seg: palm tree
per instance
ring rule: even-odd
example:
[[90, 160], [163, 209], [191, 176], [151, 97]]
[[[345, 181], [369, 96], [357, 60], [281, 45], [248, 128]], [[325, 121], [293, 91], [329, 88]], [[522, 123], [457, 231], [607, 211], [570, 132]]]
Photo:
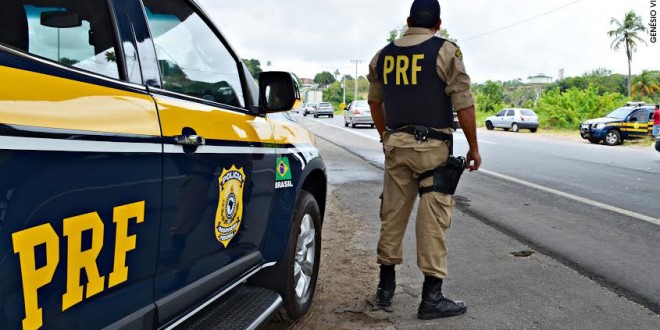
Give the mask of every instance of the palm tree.
[[635, 81], [632, 87], [633, 95], [636, 96], [653, 96], [656, 92], [660, 91], [660, 84], [652, 71], [644, 70], [641, 75], [635, 78]]
[[639, 37], [638, 33], [642, 32], [646, 32], [646, 28], [642, 21], [641, 17], [636, 15], [634, 11], [631, 10], [625, 14], [623, 23], [612, 17], [610, 24], [614, 25], [615, 29], [608, 32], [608, 35], [614, 39], [610, 47], [616, 51], [620, 49], [622, 45], [625, 45], [626, 53], [628, 61], [628, 79], [627, 81], [628, 93], [629, 98], [632, 93], [631, 68], [632, 54], [636, 51], [638, 42], [647, 43], [643, 39]]

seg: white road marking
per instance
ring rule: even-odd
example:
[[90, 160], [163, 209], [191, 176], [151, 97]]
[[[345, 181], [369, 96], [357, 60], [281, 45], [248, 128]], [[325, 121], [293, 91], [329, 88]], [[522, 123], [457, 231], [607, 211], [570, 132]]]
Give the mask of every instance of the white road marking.
[[505, 180], [523, 185], [557, 195], [566, 198], [603, 209], [617, 213], [653, 224], [660, 226], [660, 220], [652, 217], [641, 214], [616, 207], [581, 197], [560, 191], [529, 182], [484, 169], [480, 169], [479, 171]]

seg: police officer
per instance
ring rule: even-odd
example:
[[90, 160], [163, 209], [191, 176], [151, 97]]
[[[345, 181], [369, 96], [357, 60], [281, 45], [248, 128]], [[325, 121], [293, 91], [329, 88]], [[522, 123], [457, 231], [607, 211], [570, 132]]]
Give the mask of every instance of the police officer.
[[481, 162], [477, 141], [474, 102], [470, 89], [470, 79], [465, 70], [460, 49], [453, 43], [435, 36], [441, 25], [440, 6], [437, 0], [413, 0], [408, 21], [408, 29], [402, 37], [389, 44], [375, 55], [369, 66], [370, 89], [368, 99], [375, 125], [382, 139], [385, 156], [385, 169], [381, 211], [381, 233], [377, 250], [380, 278], [376, 296], [376, 305], [390, 306], [396, 288], [394, 266], [403, 262], [402, 240], [415, 201], [419, 192], [420, 198], [416, 223], [417, 263], [425, 278], [418, 313], [418, 318], [429, 319], [459, 315], [466, 312], [467, 307], [463, 302], [450, 300], [442, 295], [442, 284], [447, 275], [447, 251], [445, 243], [445, 231], [452, 225], [453, 199], [448, 193], [435, 190], [436, 178], [425, 174], [443, 168], [452, 150], [453, 109], [457, 110], [459, 122], [468, 142], [467, 167], [470, 171], [478, 170]]

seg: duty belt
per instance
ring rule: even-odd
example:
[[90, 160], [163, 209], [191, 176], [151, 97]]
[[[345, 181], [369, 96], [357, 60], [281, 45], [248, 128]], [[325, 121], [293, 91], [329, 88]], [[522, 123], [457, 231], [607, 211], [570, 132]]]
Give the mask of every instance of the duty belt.
[[402, 132], [407, 133], [413, 135], [418, 142], [419, 143], [425, 142], [429, 139], [434, 139], [444, 141], [453, 141], [453, 135], [439, 132], [429, 127], [425, 126], [420, 126], [417, 125], [413, 126], [405, 126], [400, 128], [394, 129], [387, 129], [389, 133], [395, 133]]

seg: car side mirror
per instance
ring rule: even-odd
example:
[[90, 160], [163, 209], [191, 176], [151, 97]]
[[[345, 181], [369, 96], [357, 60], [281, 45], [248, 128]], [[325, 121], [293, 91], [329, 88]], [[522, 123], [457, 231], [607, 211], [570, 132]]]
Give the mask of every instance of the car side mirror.
[[259, 76], [259, 113], [269, 113], [287, 111], [291, 110], [300, 100], [300, 94], [297, 82], [293, 75], [287, 72], [262, 72]]

